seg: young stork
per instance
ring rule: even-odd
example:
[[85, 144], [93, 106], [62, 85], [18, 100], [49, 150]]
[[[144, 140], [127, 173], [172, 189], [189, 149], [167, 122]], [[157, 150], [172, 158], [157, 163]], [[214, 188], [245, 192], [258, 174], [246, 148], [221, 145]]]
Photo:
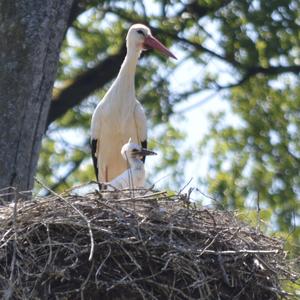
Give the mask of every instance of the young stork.
[[121, 67], [118, 76], [102, 100], [98, 105], [93, 113], [91, 125], [91, 146], [93, 162], [98, 183], [99, 182], [107, 182], [119, 175], [127, 169], [127, 163], [120, 154], [121, 149], [131, 136], [133, 142], [145, 148], [147, 147], [147, 136], [146, 119], [144, 111], [140, 103], [135, 96], [135, 86], [134, 82], [135, 76], [135, 71], [138, 59], [142, 51], [151, 48], [157, 49], [164, 54], [171, 57], [176, 58], [163, 44], [153, 37], [149, 28], [141, 24], [136, 24], [130, 27], [126, 38], [127, 54]]
[[121, 150], [121, 154], [123, 159], [126, 163], [128, 168], [121, 174], [108, 183], [108, 190], [114, 190], [114, 188], [119, 189], [132, 188], [144, 188], [145, 182], [145, 173], [144, 164], [142, 160], [146, 155], [156, 155], [156, 153], [141, 147], [140, 145], [133, 143], [130, 138], [127, 144], [123, 145]]

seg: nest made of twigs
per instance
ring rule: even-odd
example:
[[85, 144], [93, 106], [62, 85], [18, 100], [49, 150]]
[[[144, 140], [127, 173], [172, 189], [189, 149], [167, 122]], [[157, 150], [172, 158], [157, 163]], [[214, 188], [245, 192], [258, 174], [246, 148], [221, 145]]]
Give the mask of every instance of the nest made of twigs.
[[283, 250], [283, 244], [280, 240], [268, 237], [237, 220], [233, 213], [197, 207], [189, 202], [185, 195], [168, 196], [166, 192], [138, 191], [92, 193], [84, 196], [77, 196], [69, 193], [25, 200], [20, 196], [16, 196], [14, 203], [0, 207], [0, 297], [8, 299], [244, 299], [279, 299], [288, 295], [281, 287], [281, 279], [293, 280], [294, 276], [290, 271], [285, 258], [286, 254]]

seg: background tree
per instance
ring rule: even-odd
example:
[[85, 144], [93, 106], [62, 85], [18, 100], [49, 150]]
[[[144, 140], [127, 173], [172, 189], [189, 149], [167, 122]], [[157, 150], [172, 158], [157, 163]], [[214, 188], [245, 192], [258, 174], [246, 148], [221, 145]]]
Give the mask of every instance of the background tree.
[[241, 87], [232, 88], [230, 96], [233, 112], [241, 116], [241, 122], [237, 125], [226, 124], [223, 113], [212, 117], [210, 131], [203, 140], [202, 147], [209, 145], [213, 153], [210, 163], [210, 171], [206, 181], [211, 193], [224, 205], [232, 209], [243, 209], [251, 207], [255, 210], [258, 204], [265, 209], [265, 220], [276, 222], [278, 227], [287, 233], [292, 232], [294, 236], [299, 236], [299, 227], [297, 226], [299, 214], [299, 170], [300, 166], [299, 153], [299, 137], [297, 133], [299, 129], [299, 88], [288, 82], [284, 86], [275, 88], [264, 75], [250, 80]]
[[[175, 178], [168, 181], [178, 188], [190, 174], [184, 174], [184, 167], [187, 160], [193, 160], [196, 155], [181, 149], [186, 133], [180, 132], [169, 121], [174, 115], [174, 107], [194, 96], [195, 103], [210, 91], [217, 93], [230, 105], [232, 112], [228, 115], [213, 115], [209, 133], [201, 143], [198, 156], [207, 145], [211, 160], [209, 172], [201, 181], [216, 198], [220, 207], [241, 208], [255, 207], [258, 198], [265, 215], [278, 230], [291, 230], [295, 221], [299, 220], [299, 140], [297, 136], [299, 111], [299, 93], [298, 86], [300, 66], [299, 59], [299, 19], [300, 6], [299, 1], [287, 0], [254, 1], [250, 0], [212, 1], [154, 1], [75, 1], [61, 55], [59, 70], [47, 123], [47, 130], [39, 163], [39, 175], [51, 186], [59, 191], [71, 186], [94, 178], [88, 144], [91, 113], [118, 71], [125, 54], [124, 40], [127, 30], [132, 23], [140, 22], [148, 24], [155, 35], [167, 45], [174, 45], [174, 51], [181, 58], [176, 63], [169, 61], [153, 52], [144, 54], [137, 70], [136, 84], [138, 97], [146, 108], [150, 129], [151, 147], [164, 154], [158, 171], [165, 173], [168, 168]], [[232, 115], [239, 118], [239, 122], [231, 122]], [[300, 236], [297, 229], [293, 236]]]

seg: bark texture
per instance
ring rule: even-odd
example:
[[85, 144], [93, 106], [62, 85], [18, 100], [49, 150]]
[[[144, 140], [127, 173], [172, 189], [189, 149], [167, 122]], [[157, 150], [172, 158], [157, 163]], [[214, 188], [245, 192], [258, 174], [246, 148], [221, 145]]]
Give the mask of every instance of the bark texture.
[[19, 190], [28, 190], [32, 188], [41, 141], [45, 126], [51, 98], [51, 92], [57, 68], [60, 47], [66, 28], [73, 0], [20, 0], [16, 1], [2, 0], [0, 4], [0, 66], [1, 70], [0, 75], [0, 189], [11, 185]]

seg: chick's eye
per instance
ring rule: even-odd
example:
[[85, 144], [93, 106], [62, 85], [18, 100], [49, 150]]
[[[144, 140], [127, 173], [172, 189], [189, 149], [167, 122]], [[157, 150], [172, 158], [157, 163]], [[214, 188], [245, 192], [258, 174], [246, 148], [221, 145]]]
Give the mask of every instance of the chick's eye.
[[137, 30], [137, 33], [142, 35], [145, 36], [145, 33], [141, 30]]

